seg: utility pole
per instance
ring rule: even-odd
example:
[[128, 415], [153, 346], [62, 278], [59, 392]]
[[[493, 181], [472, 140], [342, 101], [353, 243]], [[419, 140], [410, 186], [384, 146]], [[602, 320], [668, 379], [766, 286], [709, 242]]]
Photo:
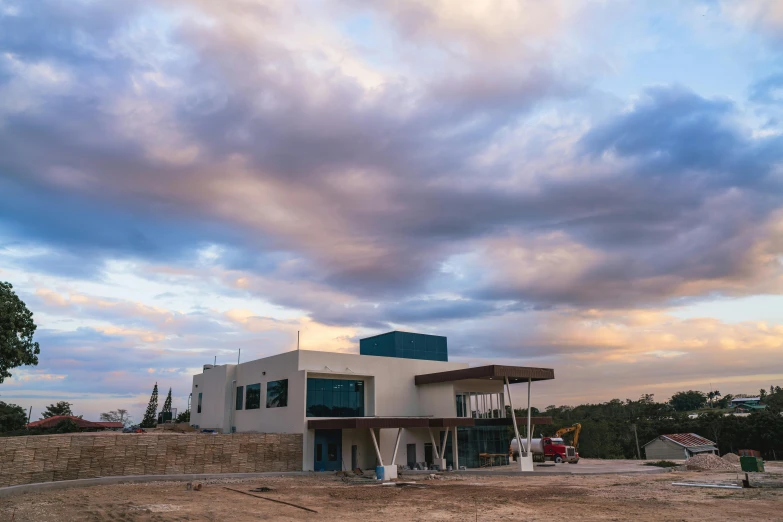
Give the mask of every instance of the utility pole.
[[241, 348], [239, 349], [238, 350], [238, 354], [237, 365], [241, 364], [240, 363], [241, 352]]
[[635, 438], [637, 449], [637, 459], [641, 461], [641, 457], [639, 444], [637, 430], [637, 429], [635, 422], [632, 426], [634, 431]]
[[27, 424], [29, 425], [31, 417], [32, 406], [30, 406], [28, 415]]

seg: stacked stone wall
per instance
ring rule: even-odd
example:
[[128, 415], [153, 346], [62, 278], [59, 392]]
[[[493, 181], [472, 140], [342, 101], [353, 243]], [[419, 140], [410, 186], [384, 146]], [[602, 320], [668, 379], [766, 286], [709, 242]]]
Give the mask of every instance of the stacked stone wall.
[[83, 434], [50, 435], [0, 438], [0, 487], [25, 484], [106, 476], [223, 473], [237, 473], [297, 471], [302, 469], [302, 434], [245, 434], [223, 435], [191, 434], [98, 434]]

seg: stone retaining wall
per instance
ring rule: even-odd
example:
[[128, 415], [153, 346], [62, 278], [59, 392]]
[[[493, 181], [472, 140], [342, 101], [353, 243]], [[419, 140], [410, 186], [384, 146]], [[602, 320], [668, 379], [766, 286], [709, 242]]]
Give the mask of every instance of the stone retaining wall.
[[70, 434], [66, 435], [11, 437], [0, 438], [0, 487], [24, 484], [98, 477], [151, 474], [245, 473], [256, 472], [297, 471], [302, 469], [302, 434], [245, 434], [223, 435], [188, 434]]

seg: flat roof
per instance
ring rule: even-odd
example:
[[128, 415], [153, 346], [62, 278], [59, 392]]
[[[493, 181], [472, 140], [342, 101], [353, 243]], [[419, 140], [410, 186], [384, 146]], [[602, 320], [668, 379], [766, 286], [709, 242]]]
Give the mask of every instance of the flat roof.
[[509, 383], [514, 383], [527, 382], [529, 378], [533, 381], [549, 380], [554, 379], [554, 369], [497, 365], [482, 366], [432, 373], [415, 376], [415, 384], [419, 385], [448, 382], [472, 379], [494, 379], [503, 380], [508, 377]]
[[[416, 417], [350, 417], [348, 418], [308, 419], [307, 425], [308, 429], [367, 429], [376, 428], [380, 429], [395, 428], [438, 428], [483, 426], [503, 426], [512, 424], [512, 418], [472, 418], [468, 417], [448, 418]], [[532, 425], [552, 424], [552, 417], [531, 417]], [[522, 425], [527, 422], [526, 417], [517, 417], [517, 424]]]

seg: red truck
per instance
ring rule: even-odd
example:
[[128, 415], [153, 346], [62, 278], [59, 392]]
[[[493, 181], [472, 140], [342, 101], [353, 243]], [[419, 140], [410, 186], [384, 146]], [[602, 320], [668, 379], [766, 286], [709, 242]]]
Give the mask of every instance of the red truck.
[[[542, 438], [533, 438], [531, 442], [531, 447], [534, 461], [541, 462], [547, 460], [551, 460], [557, 463], [566, 462], [573, 464], [579, 463], [579, 456], [574, 446], [565, 445], [562, 438], [544, 437]], [[519, 456], [519, 446], [516, 439], [512, 439], [510, 447], [510, 454], [514, 457]], [[522, 439], [522, 446], [525, 447], [527, 443], [527, 439]]]

